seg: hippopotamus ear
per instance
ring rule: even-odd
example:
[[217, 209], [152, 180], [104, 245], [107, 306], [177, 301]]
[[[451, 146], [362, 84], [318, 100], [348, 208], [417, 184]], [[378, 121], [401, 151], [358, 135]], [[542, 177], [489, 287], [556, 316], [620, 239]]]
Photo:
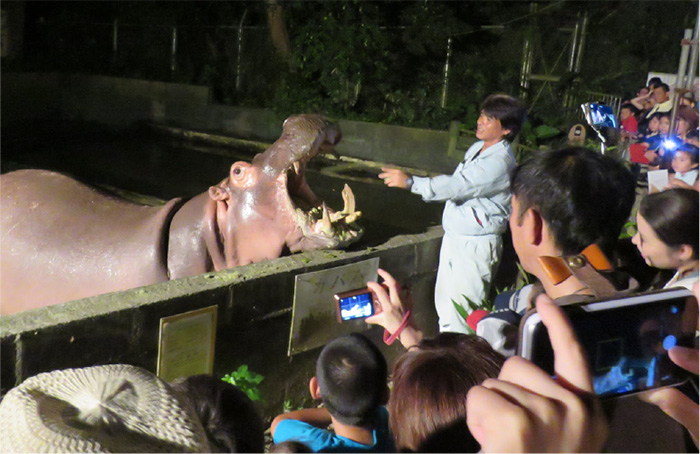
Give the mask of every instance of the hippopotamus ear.
[[222, 187], [225, 183], [224, 181], [220, 184], [215, 186], [211, 186], [208, 191], [210, 198], [216, 201], [222, 201], [227, 200], [230, 196], [226, 189]]

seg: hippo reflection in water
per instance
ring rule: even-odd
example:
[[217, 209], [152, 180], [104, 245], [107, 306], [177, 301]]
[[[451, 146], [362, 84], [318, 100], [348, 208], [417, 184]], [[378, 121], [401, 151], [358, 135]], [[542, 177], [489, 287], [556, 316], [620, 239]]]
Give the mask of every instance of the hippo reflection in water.
[[188, 200], [174, 199], [159, 207], [144, 206], [113, 197], [60, 174], [42, 170], [20, 170], [0, 176], [1, 193], [0, 310], [3, 315], [85, 297], [141, 286], [279, 257], [287, 250], [292, 252], [344, 247], [360, 238], [362, 231], [355, 223], [360, 214], [355, 208], [354, 196], [347, 184], [342, 193], [345, 205], [342, 211], [335, 212], [313, 194], [304, 177], [307, 162], [318, 154], [330, 151], [342, 138], [338, 126], [317, 115], [297, 115], [284, 121], [282, 136], [264, 152], [256, 155], [251, 163], [237, 162], [231, 166], [229, 176], [206, 192]]

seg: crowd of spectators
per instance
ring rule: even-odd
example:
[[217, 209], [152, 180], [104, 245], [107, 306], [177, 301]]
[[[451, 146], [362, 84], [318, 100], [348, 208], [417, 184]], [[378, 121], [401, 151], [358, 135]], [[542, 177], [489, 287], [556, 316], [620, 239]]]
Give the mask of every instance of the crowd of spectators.
[[[637, 183], [627, 164], [583, 147], [571, 147], [537, 154], [512, 168], [507, 179], [508, 194], [502, 198], [514, 249], [524, 270], [538, 280], [534, 285], [514, 291], [499, 310], [478, 320], [476, 334], [445, 330], [430, 339], [416, 327], [403, 286], [386, 270], [378, 270], [383, 283], [367, 282], [381, 307], [366, 323], [383, 327], [391, 339], [398, 339], [405, 348], [390, 368], [378, 347], [360, 333], [337, 337], [322, 348], [309, 384], [310, 395], [323, 406], [279, 414], [271, 423], [272, 452], [598, 452], [614, 445], [610, 440], [640, 438], [643, 431], [655, 437], [671, 437], [671, 426], [682, 424], [698, 446], [698, 399], [673, 388], [650, 391], [633, 400], [645, 406], [622, 423], [596, 395], [587, 358], [561, 306], [649, 290], [614, 266], [620, 230], [632, 214]], [[210, 376], [195, 376], [169, 383], [142, 369], [123, 364], [48, 372], [28, 379], [8, 393], [0, 404], [0, 451], [10, 452], [262, 452], [264, 424], [254, 404], [238, 388]], [[636, 218], [638, 232], [632, 240], [648, 267], [673, 270], [675, 275], [659, 287], [692, 289], [698, 295], [698, 115], [693, 104], [678, 107], [673, 135], [670, 130], [673, 108], [667, 84], [653, 80], [620, 109], [623, 137], [645, 147], [651, 166], [665, 167], [675, 174], [668, 189], [644, 196]], [[554, 376], [515, 354], [519, 318], [527, 310], [537, 310], [548, 332], [554, 354]], [[520, 122], [501, 124], [500, 99], [489, 97], [479, 120], [482, 142], [466, 153], [464, 166], [444, 180], [446, 187], [459, 177], [461, 169], [480, 164], [482, 145], [493, 141], [491, 151], [508, 156], [510, 133], [519, 130]], [[416, 193], [438, 191], [431, 182], [385, 168], [383, 176]], [[678, 365], [697, 374], [698, 349], [672, 347], [668, 356]], [[485, 189], [472, 196], [464, 192], [452, 201], [455, 211], [469, 199], [490, 200]], [[667, 146], [658, 138], [677, 140], [677, 147]], [[639, 450], [635, 444], [621, 449]]]
[[[694, 97], [698, 93], [690, 91], [679, 93], [675, 109], [669, 86], [661, 81], [658, 77], [654, 77], [637, 93], [636, 97], [622, 103], [620, 110], [620, 133], [625, 145], [630, 147], [630, 155], [638, 170], [640, 165], [648, 166], [649, 170], [667, 170], [671, 175], [669, 182], [671, 186], [698, 189], [697, 169], [698, 165], [698, 150], [697, 135], [699, 120], [697, 101]], [[683, 161], [690, 161], [685, 167], [681, 162], [673, 163], [680, 154]], [[674, 124], [673, 132], [670, 128]]]

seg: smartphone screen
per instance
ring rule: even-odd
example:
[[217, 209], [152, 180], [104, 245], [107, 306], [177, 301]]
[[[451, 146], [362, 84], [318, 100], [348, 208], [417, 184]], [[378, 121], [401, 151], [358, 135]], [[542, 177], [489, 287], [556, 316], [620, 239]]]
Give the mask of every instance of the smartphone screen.
[[[602, 397], [613, 397], [683, 383], [690, 375], [670, 360], [668, 350], [674, 346], [693, 347], [698, 318], [698, 303], [687, 290], [673, 290], [609, 301], [564, 307], [579, 340], [587, 354], [596, 394]], [[521, 353], [550, 374], [554, 376], [554, 359], [547, 330], [541, 322], [534, 320], [528, 323], [526, 319], [523, 327]]]
[[341, 320], [346, 321], [354, 319], [368, 317], [374, 314], [373, 294], [369, 289], [360, 293], [353, 294], [346, 296], [341, 296], [337, 298], [338, 310]]

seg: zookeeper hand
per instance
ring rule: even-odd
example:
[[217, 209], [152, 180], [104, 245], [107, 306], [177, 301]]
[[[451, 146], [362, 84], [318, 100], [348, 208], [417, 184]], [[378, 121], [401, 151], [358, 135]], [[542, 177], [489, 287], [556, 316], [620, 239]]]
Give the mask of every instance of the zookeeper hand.
[[395, 187], [403, 189], [407, 189], [408, 187], [407, 183], [408, 175], [404, 172], [398, 169], [386, 167], [382, 167], [382, 173], [378, 174], [380, 179], [384, 180], [384, 184], [390, 187]]

